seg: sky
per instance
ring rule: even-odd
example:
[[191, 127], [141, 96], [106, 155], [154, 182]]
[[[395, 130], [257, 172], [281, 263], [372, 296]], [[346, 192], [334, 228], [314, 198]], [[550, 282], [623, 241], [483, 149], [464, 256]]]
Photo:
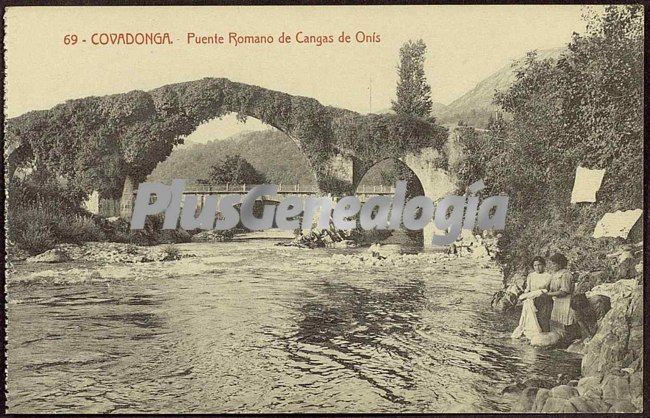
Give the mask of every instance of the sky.
[[[324, 104], [337, 106], [363, 113], [388, 109], [394, 96], [400, 47], [406, 40], [422, 38], [427, 45], [425, 72], [432, 89], [432, 100], [447, 104], [472, 88], [483, 79], [531, 50], [554, 48], [567, 45], [573, 32], [584, 32], [581, 5], [429, 5], [425, 6], [386, 6], [210, 7], [8, 7], [5, 14], [6, 36], [6, 117], [14, 117], [31, 110], [47, 109], [66, 100], [82, 97], [152, 89], [166, 84], [210, 77], [222, 77], [292, 94], [313, 97]], [[170, 32], [174, 45], [107, 46], [91, 45], [92, 33], [120, 33], [125, 32]], [[225, 137], [242, 130], [255, 130], [265, 128], [260, 122], [251, 119], [245, 124], [238, 123], [233, 116], [198, 128], [188, 139], [199, 142]], [[227, 34], [274, 36], [274, 43], [265, 45], [199, 45], [186, 43], [189, 32], [199, 35]], [[352, 36], [352, 43], [297, 43], [295, 38], [298, 31], [306, 35], [333, 35], [335, 42], [342, 31]], [[379, 35], [380, 42], [355, 42], [354, 35], [360, 31], [367, 35]], [[64, 45], [65, 34], [76, 34], [80, 41], [75, 45]], [[277, 39], [283, 31], [294, 39], [291, 44], [280, 44]]]

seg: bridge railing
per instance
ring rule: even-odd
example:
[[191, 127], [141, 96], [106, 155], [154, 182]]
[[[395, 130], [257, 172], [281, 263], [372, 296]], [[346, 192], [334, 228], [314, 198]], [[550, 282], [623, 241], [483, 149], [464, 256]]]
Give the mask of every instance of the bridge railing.
[[393, 194], [395, 191], [395, 187], [391, 186], [383, 185], [359, 185], [356, 190], [356, 194]]
[[[202, 183], [191, 181], [186, 184], [184, 195], [186, 194], [235, 193], [245, 193], [251, 190], [260, 184], [214, 184]], [[320, 194], [321, 192], [317, 185], [283, 184], [278, 184], [278, 194]], [[380, 185], [361, 185], [357, 187], [356, 194], [393, 194], [395, 190], [394, 186]]]
[[[237, 193], [248, 192], [260, 184], [212, 184], [196, 183], [192, 182], [187, 184], [185, 190], [186, 190], [185, 194], [192, 192], [207, 192], [217, 193], [230, 192]], [[306, 185], [292, 184], [288, 185], [284, 184], [278, 184], [278, 193], [291, 193], [308, 194], [306, 193], [314, 194], [320, 192], [317, 186], [313, 185]]]

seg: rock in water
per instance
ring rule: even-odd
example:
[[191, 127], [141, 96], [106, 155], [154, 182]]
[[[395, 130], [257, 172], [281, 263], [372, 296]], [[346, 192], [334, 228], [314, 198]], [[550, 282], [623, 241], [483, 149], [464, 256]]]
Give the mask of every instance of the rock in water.
[[533, 407], [538, 391], [539, 393], [540, 388], [534, 387], [526, 387], [522, 392], [517, 402], [511, 411], [515, 412], [519, 412], [530, 411]]
[[375, 244], [370, 247], [368, 251], [372, 253], [374, 257], [379, 258], [388, 258], [402, 255], [402, 250], [400, 245], [396, 244]]

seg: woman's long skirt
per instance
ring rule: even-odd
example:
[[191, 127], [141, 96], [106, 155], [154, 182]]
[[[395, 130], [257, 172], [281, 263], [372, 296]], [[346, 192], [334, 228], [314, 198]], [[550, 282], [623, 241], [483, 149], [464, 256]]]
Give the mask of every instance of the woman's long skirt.
[[536, 314], [537, 310], [532, 299], [525, 299], [522, 304], [522, 311], [519, 323], [511, 335], [512, 338], [519, 338], [524, 336], [530, 339], [534, 336], [540, 334], [542, 330], [538, 322]]
[[574, 312], [570, 305], [571, 300], [571, 296], [569, 295], [562, 297], [555, 297], [551, 316], [550, 326], [552, 331], [560, 331], [564, 333], [566, 326], [574, 324]]

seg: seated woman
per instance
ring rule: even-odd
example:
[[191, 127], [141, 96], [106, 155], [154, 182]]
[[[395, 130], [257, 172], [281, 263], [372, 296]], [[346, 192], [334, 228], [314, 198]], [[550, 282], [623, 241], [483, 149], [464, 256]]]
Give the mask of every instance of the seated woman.
[[551, 278], [549, 274], [545, 272], [545, 261], [543, 257], [536, 256], [533, 260], [533, 269], [535, 270], [528, 275], [524, 292], [519, 296], [519, 300], [523, 300], [522, 311], [519, 324], [512, 334], [512, 338], [519, 338], [524, 335], [529, 339], [543, 332], [547, 332], [549, 327], [549, 321], [551, 304], [544, 300]]
[[571, 298], [574, 288], [571, 272], [567, 268], [568, 261], [564, 255], [556, 252], [549, 260], [549, 266], [552, 276], [549, 286], [548, 295], [552, 297], [554, 301], [551, 315], [550, 326], [552, 331], [570, 340], [575, 327], [575, 318], [573, 309], [571, 307]]

